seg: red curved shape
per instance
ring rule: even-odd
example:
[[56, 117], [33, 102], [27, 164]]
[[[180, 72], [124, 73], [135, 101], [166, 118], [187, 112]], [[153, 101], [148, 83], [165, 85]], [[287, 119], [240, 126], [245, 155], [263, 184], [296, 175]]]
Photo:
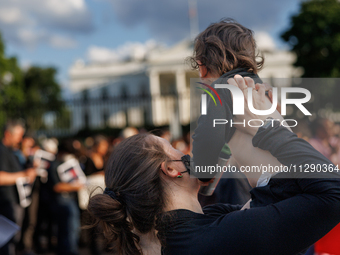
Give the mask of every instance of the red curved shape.
[[222, 107], [222, 102], [220, 97], [215, 89], [209, 85], [201, 82], [196, 82], [203, 85], [207, 87], [212, 90], [219, 100], [219, 101]]

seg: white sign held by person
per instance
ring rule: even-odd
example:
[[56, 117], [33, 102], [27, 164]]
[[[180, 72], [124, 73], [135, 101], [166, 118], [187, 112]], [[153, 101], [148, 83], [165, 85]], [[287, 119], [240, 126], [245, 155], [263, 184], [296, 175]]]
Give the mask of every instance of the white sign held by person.
[[16, 186], [18, 191], [19, 199], [20, 206], [24, 208], [28, 207], [31, 204], [32, 200], [31, 196], [32, 194], [32, 185], [34, 184], [31, 184], [28, 177], [21, 177], [16, 179]]
[[87, 177], [86, 186], [85, 184], [83, 188], [78, 191], [78, 197], [79, 207], [84, 210], [86, 210], [89, 202], [90, 195], [101, 194], [102, 194], [104, 189], [105, 189], [105, 182], [104, 175], [100, 174], [94, 174]]
[[77, 159], [73, 158], [68, 160], [59, 166], [58, 165], [57, 171], [61, 182], [67, 183], [71, 183], [75, 181], [79, 181], [81, 183], [85, 184], [86, 182], [86, 177], [80, 166], [80, 165]]
[[47, 171], [51, 164], [55, 159], [55, 155], [49, 152], [42, 150], [38, 149], [34, 155], [34, 162], [37, 162], [38, 166], [37, 171], [38, 176], [40, 176], [43, 183], [47, 183], [48, 173]]

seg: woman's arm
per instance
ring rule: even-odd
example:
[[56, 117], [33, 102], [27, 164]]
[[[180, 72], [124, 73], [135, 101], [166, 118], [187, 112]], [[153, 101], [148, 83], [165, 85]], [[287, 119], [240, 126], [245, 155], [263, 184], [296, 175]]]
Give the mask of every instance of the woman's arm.
[[220, 245], [220, 249], [230, 254], [279, 255], [293, 255], [305, 249], [314, 243], [326, 234], [340, 222], [340, 182], [333, 180], [329, 180], [319, 179], [317, 183], [312, 184], [318, 193], [308, 193], [302, 194], [269, 206], [240, 211], [227, 214], [214, 231], [219, 232], [218, 236], [223, 240], [214, 245]]
[[[215, 240], [205, 240], [214, 244], [216, 250], [211, 252], [215, 254], [223, 254], [222, 251], [232, 254], [286, 255], [295, 254], [311, 245], [322, 237], [340, 222], [340, 182], [336, 173], [324, 173], [323, 176], [328, 178], [316, 179], [315, 173], [306, 172], [302, 175], [296, 173], [295, 177], [305, 177], [299, 180], [303, 193], [280, 202], [263, 207], [229, 213], [221, 220], [217, 221], [204, 233], [205, 237], [213, 236]], [[322, 164], [330, 164], [329, 160], [321, 155], [301, 139], [282, 126], [276, 126], [265, 130], [260, 129], [253, 139], [254, 145], [269, 151], [285, 165], [293, 164], [301, 164], [308, 162]], [[294, 153], [300, 153], [296, 157]], [[198, 250], [204, 247], [197, 247]]]
[[[224, 249], [232, 254], [296, 254], [311, 245], [322, 237], [340, 222], [340, 175], [335, 171], [328, 171], [324, 173], [319, 173], [308, 171], [312, 165], [325, 165], [330, 169], [336, 169], [332, 163], [304, 140], [299, 138], [292, 132], [275, 122], [273, 127], [255, 129], [247, 126], [244, 131], [255, 134], [252, 140], [254, 147], [268, 151], [282, 164], [288, 167], [292, 166], [301, 167], [301, 171], [293, 171], [289, 173], [291, 178], [296, 178], [301, 189], [302, 193], [283, 201], [264, 207], [230, 213], [220, 222], [218, 231], [224, 231], [222, 240], [229, 239]], [[265, 95], [262, 88], [253, 102], [258, 103], [258, 109], [262, 109], [260, 98]], [[246, 118], [254, 118], [248, 110]], [[240, 246], [240, 239], [245, 245]], [[231, 247], [235, 248], [234, 252]]]
[[[252, 141], [254, 147], [257, 147], [263, 150], [267, 150], [283, 164], [283, 165], [288, 166], [294, 169], [293, 166], [296, 166], [297, 171], [291, 171], [293, 178], [300, 178], [308, 176], [308, 178], [315, 177], [313, 178], [318, 178], [326, 176], [334, 176], [334, 178], [339, 178], [339, 175], [337, 171], [328, 171], [319, 173], [311, 170], [311, 167], [322, 164], [329, 167], [326, 169], [331, 169], [331, 166], [335, 167], [330, 160], [329, 160], [316, 150], [306, 141], [304, 139], [298, 138], [296, 134], [292, 133], [282, 126], [280, 126], [278, 122], [274, 122], [274, 127], [265, 129], [261, 128], [258, 130]], [[300, 172], [298, 166], [302, 167]]]

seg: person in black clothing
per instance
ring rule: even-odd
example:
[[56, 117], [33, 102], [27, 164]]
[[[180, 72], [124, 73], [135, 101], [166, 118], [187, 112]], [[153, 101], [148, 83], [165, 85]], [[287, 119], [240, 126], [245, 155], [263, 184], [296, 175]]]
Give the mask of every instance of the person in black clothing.
[[214, 192], [216, 195], [216, 199], [217, 203], [240, 204], [244, 204], [251, 198], [250, 193], [251, 187], [248, 182], [247, 178], [241, 173], [230, 173], [226, 177], [222, 176]]
[[[250, 77], [257, 82], [262, 82], [257, 73], [263, 67], [263, 59], [257, 62], [256, 53], [256, 45], [252, 35], [252, 31], [231, 20], [222, 20], [222, 21], [211, 25], [196, 38], [195, 43], [194, 55], [191, 59], [194, 67], [199, 69], [200, 76], [215, 81], [210, 85], [214, 88], [214, 84], [228, 84], [230, 80], [236, 74], [246, 77], [245, 83], [241, 89], [245, 89], [251, 82]], [[193, 138], [193, 148], [192, 150], [194, 165], [204, 166], [215, 165], [221, 150], [225, 142], [229, 144], [235, 161], [240, 165], [259, 165], [263, 163], [274, 165], [281, 165], [281, 162], [276, 161], [270, 154], [266, 154], [257, 148], [251, 147], [251, 141], [252, 137], [241, 129], [237, 130], [229, 125], [218, 125], [214, 128], [212, 124], [214, 119], [220, 119], [237, 120], [233, 114], [233, 107], [231, 94], [229, 90], [223, 89], [216, 89], [224, 105], [215, 107], [213, 100], [208, 96], [207, 109], [207, 115], [200, 116]], [[251, 191], [252, 201], [250, 207], [259, 207], [269, 205], [290, 197], [301, 192], [299, 181], [286, 174], [282, 173], [277, 175], [266, 185], [257, 188], [262, 176], [247, 175], [248, 179], [252, 187], [257, 187]], [[283, 119], [276, 111], [275, 119]], [[269, 105], [264, 109], [269, 109], [271, 105]], [[244, 119], [240, 118], [239, 123]], [[286, 179], [279, 178], [284, 176]], [[270, 90], [268, 95], [271, 96]]]
[[[13, 148], [17, 148], [23, 137], [25, 130], [23, 124], [19, 121], [9, 121], [4, 128], [4, 134], [1, 142], [0, 143], [0, 214], [15, 222], [20, 225], [23, 218], [23, 208], [20, 207], [18, 193], [15, 185], [18, 178], [22, 177], [26, 177], [33, 183], [36, 176], [36, 172], [35, 168], [29, 168], [24, 171], [13, 152]], [[11, 245], [13, 248], [13, 241], [0, 249], [0, 254], [4, 255], [9, 254], [13, 254], [13, 249], [9, 249]]]
[[[297, 254], [308, 247], [327, 233], [340, 222], [340, 188], [339, 173], [325, 173], [321, 176], [317, 173], [291, 173], [290, 177], [296, 180], [293, 186], [285, 185], [284, 197], [275, 197], [270, 191], [263, 191], [272, 200], [265, 206], [241, 210], [241, 206], [222, 204], [211, 205], [202, 209], [197, 198], [197, 193], [202, 182], [189, 176], [187, 157], [183, 157], [183, 153], [176, 150], [164, 139], [147, 134], [133, 136], [123, 141], [111, 156], [110, 162], [105, 174], [106, 188], [103, 194], [98, 194], [89, 199], [89, 211], [104, 228], [104, 235], [111, 241], [118, 252], [126, 254], [158, 254], [245, 254], [264, 255], [281, 254], [285, 255]], [[252, 145], [256, 148], [269, 151], [283, 165], [326, 164], [334, 167], [331, 162], [308, 144], [275, 120], [273, 125], [257, 128], [248, 126], [242, 130], [252, 137]], [[254, 92], [253, 99], [257, 109], [266, 109], [265, 90], [264, 85], [257, 85], [258, 91]], [[265, 196], [261, 192], [262, 186], [252, 189], [253, 203]], [[265, 120], [267, 116], [255, 116], [246, 108], [245, 118], [260, 119]], [[273, 177], [267, 186], [275, 182]], [[271, 187], [281, 188], [275, 184]], [[237, 85], [243, 82], [238, 79]], [[275, 194], [281, 193], [276, 190]]]
[[[324, 235], [340, 222], [340, 188], [339, 175], [335, 173], [325, 173], [321, 176], [310, 173], [295, 173], [282, 185], [272, 177], [267, 185], [255, 188], [251, 191], [252, 197], [251, 208], [242, 210], [241, 206], [218, 204], [208, 206], [202, 209], [197, 198], [199, 187], [207, 184], [189, 176], [191, 162], [188, 157], [176, 150], [165, 140], [148, 134], [143, 134], [131, 137], [123, 141], [115, 150], [105, 171], [106, 188], [103, 194], [98, 194], [90, 198], [88, 210], [104, 230], [104, 234], [117, 252], [123, 254], [257, 254], [263, 255], [282, 254], [286, 255], [300, 253]], [[226, 105], [211, 113], [208, 100], [208, 114], [200, 118], [194, 137], [193, 161], [195, 165], [215, 165], [224, 142], [228, 142], [237, 161], [247, 159], [249, 164], [263, 161], [272, 165], [282, 165], [325, 164], [334, 167], [331, 162], [313, 149], [310, 145], [276, 122], [274, 127], [258, 128], [249, 126], [231, 129], [226, 125], [205, 133], [208, 119], [232, 117], [232, 99], [230, 93], [218, 91]], [[256, 84], [249, 78], [244, 79], [236, 74], [252, 77], [258, 82], [256, 73], [261, 64], [255, 61], [255, 45], [251, 31], [234, 22], [224, 21], [202, 33], [202, 41], [196, 39], [196, 45], [204, 47], [200, 55], [197, 51], [195, 60], [199, 66], [202, 77], [215, 78], [221, 76], [228, 79], [226, 83], [240, 87], [247, 99], [247, 87], [253, 88], [253, 104], [257, 110], [269, 109], [272, 103], [266, 98], [264, 85]], [[261, 119], [265, 121], [267, 116], [254, 116], [246, 106], [244, 119]], [[254, 188], [261, 176], [246, 176]], [[226, 40], [232, 39], [227, 48], [221, 49], [220, 35]], [[204, 145], [206, 141], [205, 149], [200, 151], [194, 149], [199, 144]], [[219, 60], [212, 62], [211, 56], [217, 57], [222, 53]], [[283, 119], [276, 111], [271, 117]], [[284, 194], [276, 197], [282, 189]], [[232, 30], [224, 30], [227, 26]], [[228, 62], [231, 58], [235, 62]], [[292, 178], [295, 182], [290, 184]]]
[[53, 162], [48, 170], [49, 177], [46, 184], [50, 203], [50, 210], [51, 214], [56, 221], [58, 229], [58, 238], [57, 255], [74, 255], [79, 254], [78, 247], [78, 242], [80, 227], [80, 214], [77, 202], [77, 192], [83, 187], [82, 183], [76, 180], [72, 182], [62, 182], [58, 173], [58, 167], [65, 162], [71, 159], [75, 159], [75, 151], [71, 140], [66, 139], [66, 140], [60, 142], [58, 149], [58, 153], [54, 162]]
[[[86, 154], [81, 157], [81, 163], [83, 163], [84, 169], [85, 176], [104, 175], [104, 167], [106, 163], [106, 157], [108, 150], [109, 144], [106, 137], [101, 135], [96, 135], [94, 138], [94, 144], [87, 156]], [[88, 238], [87, 244], [89, 247], [92, 255], [97, 255], [102, 253], [98, 240], [101, 233], [99, 228], [92, 228], [83, 234], [87, 234], [87, 240]], [[90, 220], [90, 217], [87, 211], [84, 210], [81, 212], [82, 224], [83, 225], [87, 224]]]

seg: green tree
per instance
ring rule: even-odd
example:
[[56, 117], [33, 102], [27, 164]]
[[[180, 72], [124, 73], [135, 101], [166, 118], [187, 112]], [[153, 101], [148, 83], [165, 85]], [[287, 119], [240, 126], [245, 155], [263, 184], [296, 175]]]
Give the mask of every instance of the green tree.
[[[303, 77], [319, 78], [332, 77], [340, 77], [340, 1], [336, 0], [312, 0], [310, 1], [302, 1], [300, 5], [300, 10], [297, 14], [292, 16], [290, 20], [290, 27], [281, 35], [282, 39], [290, 45], [291, 49], [296, 55], [295, 66], [304, 68]], [[337, 97], [340, 93], [340, 85], [338, 79], [334, 80], [305, 80], [303, 84], [299, 84], [296, 86], [308, 88], [314, 96], [310, 103], [306, 104], [314, 115], [322, 108], [327, 108], [332, 111], [340, 109], [340, 102]]]
[[291, 49], [298, 56], [294, 66], [299, 66], [304, 68], [304, 72], [303, 77], [340, 77], [340, 1], [336, 0], [314, 0], [310, 1], [302, 1], [299, 13], [291, 17], [291, 27], [280, 36], [291, 45]]
[[21, 117], [21, 110], [23, 106], [24, 102], [23, 82], [21, 70], [18, 65], [15, 57], [6, 58], [5, 53], [5, 48], [0, 34], [0, 107], [0, 125], [4, 124], [5, 120], [9, 118], [16, 118]]
[[37, 129], [44, 128], [44, 117], [46, 113], [52, 113], [59, 117], [63, 116], [68, 113], [65, 109], [64, 103], [61, 96], [61, 87], [57, 82], [55, 77], [57, 72], [55, 68], [49, 67], [45, 68], [33, 66], [24, 72], [24, 76], [23, 80], [24, 84], [25, 104], [25, 112], [27, 124], [32, 128]]
[[24, 118], [28, 127], [34, 130], [45, 128], [44, 118], [48, 112], [51, 116], [55, 116], [55, 122], [54, 127], [68, 127], [69, 119], [69, 113], [65, 106], [61, 96], [61, 90], [60, 86], [56, 80], [56, 69], [49, 67], [44, 68], [42, 67], [33, 66], [24, 71], [20, 68], [15, 57], [6, 58], [5, 51], [5, 47], [0, 34], [0, 127], [4, 124], [8, 118]]

